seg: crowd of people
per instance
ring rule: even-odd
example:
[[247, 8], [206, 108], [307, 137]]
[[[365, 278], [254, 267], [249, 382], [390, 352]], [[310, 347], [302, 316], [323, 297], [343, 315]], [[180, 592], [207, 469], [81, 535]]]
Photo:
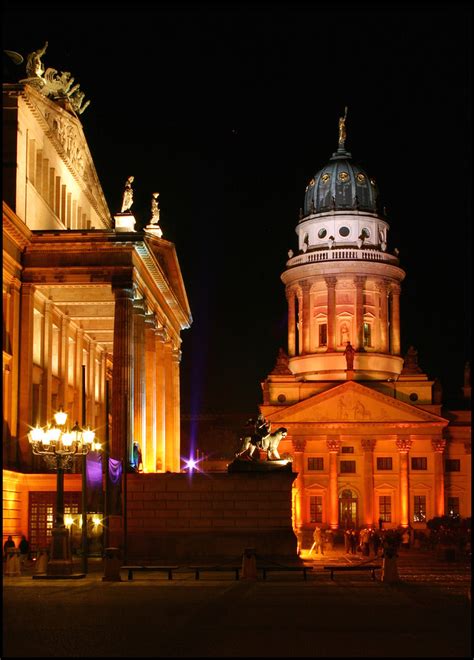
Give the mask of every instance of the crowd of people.
[[[345, 529], [343, 533], [344, 539], [344, 550], [346, 554], [351, 554], [355, 555], [359, 553], [364, 557], [381, 557], [388, 548], [397, 551], [401, 548], [409, 549], [411, 536], [409, 531], [402, 532], [392, 529], [388, 530], [378, 529], [374, 527], [367, 527], [359, 529], [353, 527]], [[334, 543], [334, 532], [330, 529], [321, 529], [317, 524], [313, 533], [313, 543], [309, 551], [309, 557], [313, 554], [324, 556], [326, 549], [333, 549]]]

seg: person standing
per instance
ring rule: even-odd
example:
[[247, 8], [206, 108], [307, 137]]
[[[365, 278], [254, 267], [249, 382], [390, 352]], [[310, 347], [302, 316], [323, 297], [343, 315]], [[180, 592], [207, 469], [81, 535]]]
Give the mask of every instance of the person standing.
[[13, 540], [11, 535], [10, 534], [4, 544], [3, 551], [4, 549], [4, 560], [6, 560], [9, 548], [10, 549], [15, 548], [15, 543]]
[[321, 553], [319, 554], [324, 555], [324, 541], [322, 532], [320, 528], [321, 527], [316, 526], [316, 527], [313, 534], [314, 545], [314, 549], [316, 554]]
[[20, 561], [22, 565], [24, 564], [29, 557], [30, 547], [29, 541], [28, 541], [24, 535], [23, 534], [21, 540], [19, 544], [20, 556]]

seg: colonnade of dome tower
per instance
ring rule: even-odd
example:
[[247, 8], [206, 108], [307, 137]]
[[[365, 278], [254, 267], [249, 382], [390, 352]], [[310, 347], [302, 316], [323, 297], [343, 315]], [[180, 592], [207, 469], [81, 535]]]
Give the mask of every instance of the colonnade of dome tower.
[[347, 366], [344, 352], [349, 341], [355, 352], [352, 377], [357, 380], [385, 380], [399, 377], [404, 362], [400, 354], [400, 285], [405, 276], [397, 257], [387, 252], [389, 224], [380, 208], [377, 186], [374, 179], [352, 161], [352, 155], [345, 148], [346, 131], [344, 117], [339, 120], [339, 146], [326, 165], [317, 172], [307, 185], [303, 207], [297, 227], [298, 249], [296, 253], [290, 250], [286, 268], [281, 277], [285, 285], [288, 304], [288, 345], [289, 367], [293, 374], [305, 380], [345, 380]]

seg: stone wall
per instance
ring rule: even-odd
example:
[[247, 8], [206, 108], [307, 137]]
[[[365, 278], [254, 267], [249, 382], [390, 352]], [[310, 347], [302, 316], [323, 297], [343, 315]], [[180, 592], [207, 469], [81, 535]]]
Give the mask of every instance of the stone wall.
[[127, 515], [128, 537], [128, 559], [151, 559], [173, 561], [191, 560], [195, 561], [230, 560], [240, 561], [245, 547], [255, 548], [258, 557], [297, 559], [297, 540], [292, 528], [291, 493], [295, 474], [286, 471], [269, 473], [192, 473], [138, 474], [128, 475], [128, 498]]

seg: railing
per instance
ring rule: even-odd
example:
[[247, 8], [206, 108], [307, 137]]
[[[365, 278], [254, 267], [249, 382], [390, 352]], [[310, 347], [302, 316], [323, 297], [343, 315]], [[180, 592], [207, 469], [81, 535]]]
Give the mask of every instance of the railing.
[[395, 265], [399, 265], [399, 259], [393, 255], [378, 250], [372, 249], [338, 248], [319, 250], [296, 256], [288, 260], [286, 264], [289, 268], [309, 263], [326, 262], [340, 260], [352, 260], [375, 261], [388, 263]]

